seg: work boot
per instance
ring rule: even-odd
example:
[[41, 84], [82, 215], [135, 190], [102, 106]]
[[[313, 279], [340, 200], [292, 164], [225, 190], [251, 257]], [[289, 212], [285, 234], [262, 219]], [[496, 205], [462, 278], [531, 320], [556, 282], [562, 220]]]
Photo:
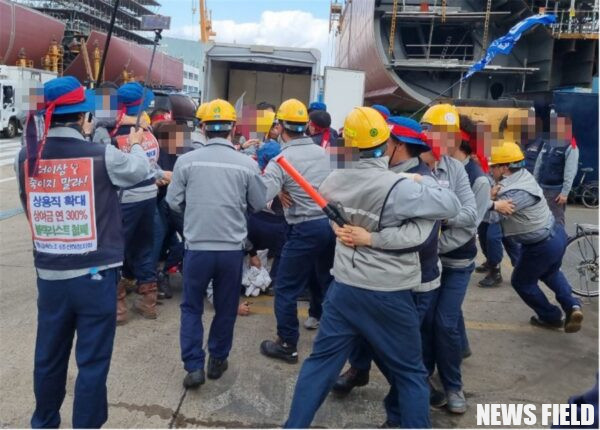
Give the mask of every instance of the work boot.
[[117, 325], [121, 325], [127, 322], [128, 309], [126, 299], [127, 292], [126, 287], [128, 280], [125, 278], [121, 278], [118, 284], [117, 289], [116, 317], [116, 321]]
[[567, 314], [565, 319], [564, 328], [565, 333], [574, 333], [579, 331], [583, 320], [583, 314], [580, 306], [576, 305], [571, 308], [571, 309]]
[[150, 319], [156, 319], [158, 314], [156, 309], [157, 301], [157, 282], [150, 282], [148, 283], [144, 283], [140, 285], [138, 290], [142, 297], [138, 297], [134, 305], [134, 309], [145, 318]]
[[209, 358], [207, 370], [207, 377], [210, 379], [219, 379], [222, 375], [228, 368], [228, 363], [227, 359], [220, 360], [211, 356]]
[[192, 372], [188, 372], [183, 381], [183, 386], [186, 388], [196, 388], [205, 383], [205, 374], [203, 369], [199, 369]]
[[369, 382], [369, 370], [363, 370], [351, 367], [340, 375], [338, 377], [332, 389], [336, 394], [345, 395], [349, 394], [353, 388], [367, 385]]
[[314, 317], [310, 316], [305, 320], [305, 322], [303, 324], [304, 328], [308, 330], [316, 330], [319, 326], [319, 320]]
[[464, 414], [467, 409], [467, 403], [463, 391], [459, 390], [460, 391], [449, 391], [446, 393], [447, 401], [447, 407], [450, 412], [457, 414]]
[[127, 295], [137, 290], [137, 284], [136, 279], [130, 279], [122, 277], [121, 278], [120, 282], [123, 282], [126, 292]]
[[172, 290], [170, 286], [170, 280], [169, 275], [161, 271], [158, 275], [158, 299], [171, 299], [173, 296]]
[[562, 319], [561, 319], [554, 321], [547, 321], [543, 320], [537, 316], [535, 315], [530, 318], [530, 324], [531, 324], [538, 327], [549, 329], [558, 329], [563, 328], [563, 324], [564, 325], [566, 326], [566, 322], [565, 324]]
[[298, 362], [298, 355], [296, 347], [289, 344], [278, 338], [276, 341], [266, 340], [261, 343], [260, 348], [261, 353], [266, 356], [273, 358], [279, 359], [291, 364], [294, 364]]
[[475, 272], [478, 273], [485, 273], [489, 271], [490, 270], [490, 266], [488, 262], [486, 260], [485, 262], [475, 268]]
[[491, 267], [487, 275], [481, 280], [480, 280], [478, 284], [480, 287], [487, 288], [499, 286], [502, 283], [503, 279], [501, 274], [501, 270], [497, 267]]

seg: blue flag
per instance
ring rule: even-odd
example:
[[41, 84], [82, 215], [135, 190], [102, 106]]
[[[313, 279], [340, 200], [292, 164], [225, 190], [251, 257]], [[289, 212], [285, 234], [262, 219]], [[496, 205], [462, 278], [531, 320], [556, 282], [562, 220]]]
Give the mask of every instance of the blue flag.
[[522, 34], [534, 26], [540, 24], [547, 25], [556, 22], [556, 15], [546, 14], [544, 15], [535, 15], [527, 18], [521, 21], [511, 28], [507, 34], [491, 42], [487, 50], [484, 58], [472, 65], [464, 77], [463, 80], [468, 78], [475, 73], [484, 69], [486, 65], [490, 63], [494, 57], [498, 54], [506, 55], [510, 53], [514, 45], [520, 38]]

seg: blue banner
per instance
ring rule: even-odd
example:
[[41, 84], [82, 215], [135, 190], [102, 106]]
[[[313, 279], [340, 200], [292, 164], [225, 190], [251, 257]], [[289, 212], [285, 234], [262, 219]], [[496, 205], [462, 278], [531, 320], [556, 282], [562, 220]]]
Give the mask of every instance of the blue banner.
[[506, 55], [510, 53], [514, 45], [520, 38], [522, 34], [534, 26], [540, 24], [547, 25], [556, 22], [556, 15], [546, 14], [544, 15], [535, 15], [527, 18], [521, 21], [511, 28], [507, 34], [491, 42], [487, 50], [484, 58], [472, 65], [464, 77], [463, 80], [468, 78], [475, 73], [484, 69], [486, 65], [490, 63], [494, 57], [498, 54]]

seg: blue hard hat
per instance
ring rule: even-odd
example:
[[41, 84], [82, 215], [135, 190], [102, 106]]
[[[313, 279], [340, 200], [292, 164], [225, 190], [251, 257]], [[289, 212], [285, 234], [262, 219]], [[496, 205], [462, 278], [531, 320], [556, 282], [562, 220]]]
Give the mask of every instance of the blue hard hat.
[[401, 142], [419, 147], [423, 152], [428, 151], [431, 149], [425, 140], [422, 127], [418, 122], [408, 117], [396, 116], [392, 116], [387, 119], [387, 121], [390, 126], [390, 131], [393, 137]]
[[391, 113], [389, 109], [386, 106], [378, 104], [375, 104], [370, 107], [378, 111], [386, 120], [391, 114]]
[[327, 109], [327, 107], [325, 103], [320, 102], [316, 101], [311, 103], [310, 104], [307, 110], [308, 110], [309, 113], [313, 111], [320, 111], [318, 110], [326, 111]]
[[[137, 82], [130, 82], [120, 86], [117, 91], [117, 96], [118, 104], [126, 106], [126, 115], [137, 115], [140, 110], [146, 110], [154, 99], [154, 93], [149, 89], [144, 87]], [[140, 103], [145, 90], [145, 95], [143, 103], [143, 107]]]
[[46, 104], [57, 101], [61, 97], [79, 90], [83, 92], [82, 100], [75, 102], [66, 102], [57, 104], [54, 109], [53, 113], [57, 115], [84, 112], [93, 112], [95, 108], [94, 90], [85, 90], [77, 79], [71, 76], [66, 76], [50, 80], [44, 84], [44, 101]]
[[281, 152], [281, 148], [278, 142], [271, 139], [266, 142], [258, 149], [257, 154], [257, 159], [259, 166], [261, 170], [265, 168], [269, 161], [276, 156]]

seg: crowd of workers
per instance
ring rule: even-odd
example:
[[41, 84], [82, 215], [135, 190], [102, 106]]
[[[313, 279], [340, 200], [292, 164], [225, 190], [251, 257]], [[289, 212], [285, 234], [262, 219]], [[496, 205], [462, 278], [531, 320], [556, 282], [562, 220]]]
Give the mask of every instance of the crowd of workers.
[[[572, 333], [580, 330], [583, 312], [560, 268], [566, 244], [564, 205], [576, 172], [578, 152], [568, 119], [555, 114], [551, 119], [552, 139], [543, 139], [536, 133], [534, 112], [514, 111], [503, 122], [504, 137], [490, 142], [489, 127], [460, 114], [450, 103], [433, 104], [419, 121], [391, 114], [385, 106], [357, 107], [348, 114], [338, 137], [324, 104], [286, 100], [278, 107], [263, 103], [257, 106], [259, 122], [268, 125], [257, 139], [244, 140], [236, 132], [237, 112], [226, 100], [213, 100], [198, 107], [199, 129], [185, 135], [165, 110], [155, 109], [146, 117], [154, 95], [138, 83], [127, 83], [115, 90], [119, 110], [111, 121], [100, 122], [89, 118], [97, 110], [93, 90], [85, 90], [75, 78], [62, 76], [44, 85], [44, 107], [27, 122], [24, 147], [16, 160], [20, 195], [32, 230], [38, 291], [38, 323], [34, 370], [35, 407], [31, 427], [58, 427], [73, 337], [78, 334], [75, 353], [78, 367], [72, 423], [75, 428], [100, 427], [106, 422], [108, 410], [106, 382], [117, 324], [128, 322], [127, 293], [137, 292], [133, 309], [147, 319], [156, 319], [158, 298], [172, 296], [168, 275], [180, 269], [183, 275], [180, 336], [181, 356], [186, 373], [182, 384], [191, 390], [226, 372], [237, 314], [248, 310], [239, 304], [244, 258], [259, 267], [256, 251], [269, 249], [276, 330], [274, 337], [259, 344], [262, 355], [289, 363], [298, 363], [299, 324], [296, 300], [307, 291], [310, 296], [310, 311], [304, 327], [319, 330], [299, 375], [286, 427], [307, 428], [330, 390], [343, 394], [368, 383], [371, 362], [375, 363], [391, 385], [385, 400], [386, 427], [430, 428], [429, 406], [444, 407], [457, 414], [467, 411], [460, 362], [471, 354], [461, 308], [473, 270], [487, 274], [480, 287], [499, 286], [503, 245], [514, 267], [510, 284], [532, 311], [531, 324]], [[282, 158], [328, 201], [334, 203], [345, 224], [331, 223], [324, 211], [285, 167]], [[210, 289], [215, 312], [207, 338], [208, 361], [204, 352], [203, 302]], [[551, 304], [537, 282], [543, 281], [554, 293], [560, 307]], [[476, 269], [477, 235], [487, 261]], [[431, 381], [436, 369], [442, 384], [441, 391]], [[348, 359], [351, 367], [340, 374]]]

